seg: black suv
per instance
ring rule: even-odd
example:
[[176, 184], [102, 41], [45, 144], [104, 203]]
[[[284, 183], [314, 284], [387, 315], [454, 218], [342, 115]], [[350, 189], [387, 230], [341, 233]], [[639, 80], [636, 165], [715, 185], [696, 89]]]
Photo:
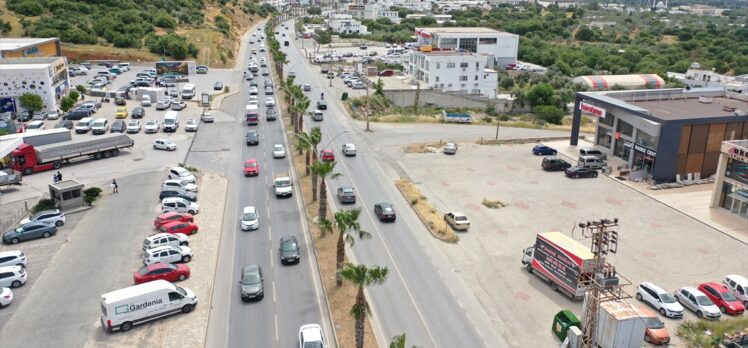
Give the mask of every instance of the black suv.
[[317, 102], [317, 109], [322, 110], [326, 110], [327, 108], [327, 106], [326, 101], [322, 100], [321, 100]]
[[248, 130], [246, 136], [246, 141], [247, 145], [258, 145], [259, 143], [259, 135], [256, 130]]
[[547, 171], [563, 171], [566, 169], [571, 167], [571, 164], [567, 162], [562, 159], [550, 157], [547, 157], [542, 159], [542, 168]]
[[286, 264], [292, 263], [296, 264], [300, 262], [300, 257], [299, 246], [296, 237], [292, 236], [283, 236], [280, 240], [280, 255], [281, 263], [285, 265]]

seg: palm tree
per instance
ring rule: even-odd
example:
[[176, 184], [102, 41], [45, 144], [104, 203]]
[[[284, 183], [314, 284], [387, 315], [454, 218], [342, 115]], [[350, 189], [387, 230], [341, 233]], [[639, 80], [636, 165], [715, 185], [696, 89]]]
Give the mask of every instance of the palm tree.
[[320, 236], [323, 237], [327, 235], [328, 233], [332, 233], [333, 231], [333, 222], [330, 220], [324, 219], [320, 219], [317, 223], [318, 226], [320, 231]]
[[364, 333], [365, 335], [364, 324], [369, 308], [364, 291], [365, 288], [371, 285], [382, 285], [386, 280], [388, 273], [387, 267], [374, 266], [370, 268], [365, 265], [356, 265], [349, 263], [343, 269], [338, 272], [344, 279], [352, 283], [357, 287], [356, 303], [352, 307], [350, 313], [355, 319], [355, 332], [356, 348], [364, 348]]
[[[406, 335], [405, 333], [392, 337], [392, 341], [389, 345], [389, 348], [406, 348], [405, 344], [406, 340]], [[411, 346], [411, 348], [420, 348], [415, 346]]]
[[327, 199], [326, 193], [327, 189], [326, 180], [328, 177], [332, 178], [336, 178], [343, 174], [333, 172], [336, 162], [318, 161], [311, 165], [311, 170], [317, 177], [321, 178], [320, 187], [319, 219], [326, 219], [327, 207], [326, 203]]
[[306, 169], [306, 175], [308, 176], [310, 173], [311, 155], [312, 149], [312, 145], [310, 139], [310, 134], [306, 132], [302, 131], [298, 133], [297, 132], [296, 137], [295, 146], [301, 156], [303, 151], [306, 151], [305, 161]]
[[[321, 142], [322, 136], [320, 127], [314, 127], [310, 132], [310, 142], [312, 145], [312, 162], [317, 162], [318, 157], [317, 152], [317, 145]], [[317, 178], [316, 174], [312, 171], [312, 200], [315, 201], [317, 200]]]
[[[339, 235], [336, 253], [336, 269], [339, 273], [343, 269], [345, 254], [345, 242], [352, 246], [354, 245], [355, 240], [354, 236], [358, 236], [359, 239], [370, 239], [371, 235], [369, 232], [362, 230], [358, 221], [361, 211], [359, 207], [351, 210], [342, 210], [334, 213], [334, 226], [338, 229]], [[338, 287], [342, 286], [342, 276], [338, 273], [336, 276], [336, 283]]]

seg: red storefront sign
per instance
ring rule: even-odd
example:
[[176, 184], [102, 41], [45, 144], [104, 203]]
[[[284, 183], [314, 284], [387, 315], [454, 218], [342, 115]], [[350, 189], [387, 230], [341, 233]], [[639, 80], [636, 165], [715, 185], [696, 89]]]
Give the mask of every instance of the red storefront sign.
[[579, 109], [584, 112], [591, 114], [599, 118], [605, 118], [606, 112], [606, 110], [593, 105], [582, 102], [580, 102], [580, 104]]

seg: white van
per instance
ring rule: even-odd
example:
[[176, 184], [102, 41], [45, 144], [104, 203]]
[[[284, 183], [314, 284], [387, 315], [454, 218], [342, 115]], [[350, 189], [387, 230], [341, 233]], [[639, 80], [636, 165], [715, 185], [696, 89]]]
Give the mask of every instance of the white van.
[[150, 95], [144, 94], [141, 98], [141, 106], [147, 107], [145, 106], [151, 106], [152, 101]]
[[154, 281], [106, 293], [101, 296], [101, 322], [104, 328], [110, 332], [117, 330], [128, 331], [135, 325], [182, 312], [189, 313], [197, 304], [197, 297], [191, 290], [177, 286], [165, 280]]
[[78, 134], [87, 133], [91, 130], [93, 125], [94, 119], [90, 117], [85, 117], [78, 121], [78, 122], [75, 127], [75, 132]]
[[192, 99], [195, 95], [195, 85], [193, 84], [186, 84], [183, 88], [181, 94], [181, 98], [184, 99]]
[[179, 112], [175, 111], [169, 110], [171, 111], [167, 111], [162, 124], [162, 128], [164, 132], [175, 132], [179, 126], [178, 113]]

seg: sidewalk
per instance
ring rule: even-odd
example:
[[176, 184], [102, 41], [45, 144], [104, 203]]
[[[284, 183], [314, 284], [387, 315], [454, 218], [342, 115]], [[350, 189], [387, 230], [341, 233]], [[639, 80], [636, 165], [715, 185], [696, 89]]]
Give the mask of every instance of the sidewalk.
[[[646, 196], [659, 202], [725, 234], [743, 243], [748, 245], [748, 223], [720, 208], [709, 208], [714, 184], [707, 184], [687, 186], [676, 188], [660, 190], [650, 190], [646, 182], [635, 182], [627, 180], [619, 180], [613, 176], [618, 172], [614, 169], [613, 175], [609, 179], [633, 189]], [[569, 159], [572, 164], [576, 163], [578, 156], [578, 148], [590, 146], [594, 144], [580, 139], [578, 147], [571, 146], [568, 141], [549, 141], [543, 143], [558, 150], [559, 154]], [[608, 157], [608, 163], [613, 168], [625, 162], [615, 157]]]

